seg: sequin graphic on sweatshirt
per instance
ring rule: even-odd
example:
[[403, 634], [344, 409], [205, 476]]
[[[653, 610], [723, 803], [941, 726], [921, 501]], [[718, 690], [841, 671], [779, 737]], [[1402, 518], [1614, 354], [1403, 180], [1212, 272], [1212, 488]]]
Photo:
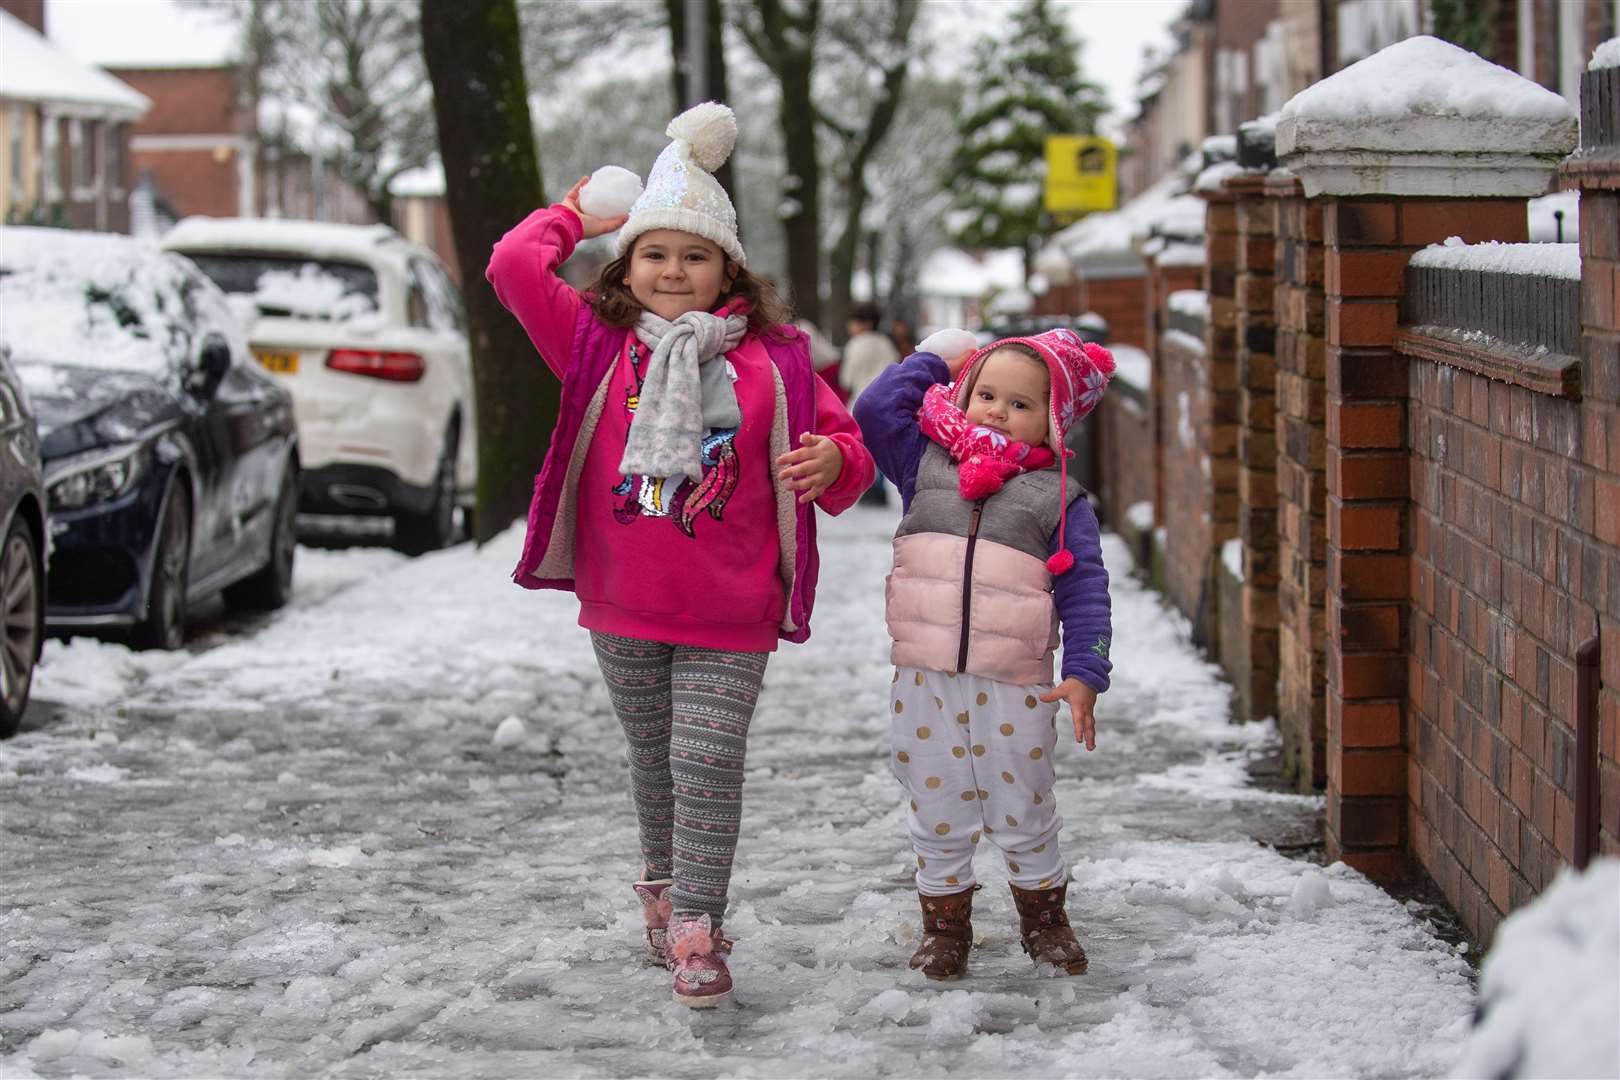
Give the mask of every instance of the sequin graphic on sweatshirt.
[[[642, 516], [671, 519], [685, 536], [695, 538], [696, 523], [705, 512], [713, 521], [722, 521], [724, 510], [738, 483], [740, 467], [734, 443], [738, 428], [713, 429], [701, 442], [701, 477], [696, 482], [685, 476], [670, 478], [633, 474], [624, 476], [611, 490], [623, 499], [614, 509], [615, 520], [626, 526]], [[634, 342], [628, 351], [635, 384], [626, 394], [624, 405], [627, 422], [632, 421], [638, 404], [643, 372], [641, 350]]]

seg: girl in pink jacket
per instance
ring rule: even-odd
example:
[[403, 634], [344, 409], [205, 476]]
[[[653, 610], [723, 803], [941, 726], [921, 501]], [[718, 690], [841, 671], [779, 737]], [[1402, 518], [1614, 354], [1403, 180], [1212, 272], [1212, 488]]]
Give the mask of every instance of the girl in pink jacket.
[[[732, 991], [722, 924], [739, 827], [746, 738], [768, 658], [778, 641], [807, 638], [817, 572], [813, 506], [837, 515], [871, 484], [874, 466], [851, 419], [812, 367], [807, 342], [768, 283], [747, 271], [731, 200], [711, 174], [730, 155], [737, 129], [730, 109], [710, 102], [680, 115], [667, 128], [670, 138], [628, 214], [606, 219], [580, 209], [581, 179], [560, 204], [534, 212], [496, 245], [486, 274], [503, 304], [519, 318], [544, 361], [563, 381], [558, 422], [534, 493], [524, 551], [513, 577], [523, 587], [573, 590], [625, 737], [644, 867], [634, 888], [642, 903], [649, 959], [674, 970], [673, 999], [694, 1008], [716, 1005]], [[617, 256], [583, 297], [555, 273], [579, 241], [618, 229]]]
[[[1065, 914], [1067, 872], [1059, 851], [1053, 763], [1058, 703], [1068, 702], [1076, 740], [1095, 749], [1095, 698], [1109, 687], [1110, 606], [1096, 519], [1078, 484], [1066, 476], [1064, 434], [1098, 402], [1115, 367], [1110, 353], [1064, 329], [941, 358], [928, 346], [881, 374], [858, 400], [854, 413], [881, 467], [900, 489], [904, 513], [894, 541], [894, 567], [887, 583], [887, 621], [893, 641], [892, 767], [911, 797], [909, 818], [925, 932], [910, 965], [936, 980], [960, 974], [972, 941], [973, 854], [982, 840], [998, 847], [1006, 858], [1024, 949], [1037, 962], [1082, 974], [1088, 962]], [[1052, 680], [1060, 626], [1063, 651], [1060, 683]]]

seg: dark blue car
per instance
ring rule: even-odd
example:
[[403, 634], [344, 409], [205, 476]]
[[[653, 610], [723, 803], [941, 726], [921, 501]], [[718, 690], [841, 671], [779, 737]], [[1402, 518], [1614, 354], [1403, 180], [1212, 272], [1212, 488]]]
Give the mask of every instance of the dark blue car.
[[224, 295], [186, 259], [126, 237], [21, 228], [0, 228], [0, 335], [34, 404], [40, 434], [50, 519], [47, 628], [51, 634], [89, 633], [126, 637], [138, 647], [174, 649], [184, 643], [188, 607], [219, 592], [233, 605], [269, 609], [285, 603], [291, 591], [299, 478], [296, 429], [289, 396], [259, 369]]

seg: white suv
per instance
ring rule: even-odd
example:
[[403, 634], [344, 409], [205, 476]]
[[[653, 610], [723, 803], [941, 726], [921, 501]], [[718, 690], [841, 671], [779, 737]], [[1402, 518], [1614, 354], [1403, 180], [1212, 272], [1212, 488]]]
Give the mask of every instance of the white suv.
[[434, 255], [387, 227], [271, 220], [192, 217], [181, 221], [162, 239], [163, 247], [186, 255], [228, 294], [243, 318], [255, 357], [293, 394], [304, 470], [301, 508], [305, 514], [392, 516], [396, 546], [412, 554], [444, 547], [453, 539], [456, 506], [470, 507], [476, 478], [475, 403], [465, 316], [459, 292]]

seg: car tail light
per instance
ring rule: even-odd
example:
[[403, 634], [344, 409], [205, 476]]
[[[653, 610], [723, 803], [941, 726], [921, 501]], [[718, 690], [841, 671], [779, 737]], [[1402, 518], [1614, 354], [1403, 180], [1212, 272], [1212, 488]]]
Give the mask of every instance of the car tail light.
[[331, 351], [325, 365], [333, 370], [399, 382], [413, 382], [421, 379], [425, 371], [425, 363], [422, 357], [414, 353], [343, 349]]

